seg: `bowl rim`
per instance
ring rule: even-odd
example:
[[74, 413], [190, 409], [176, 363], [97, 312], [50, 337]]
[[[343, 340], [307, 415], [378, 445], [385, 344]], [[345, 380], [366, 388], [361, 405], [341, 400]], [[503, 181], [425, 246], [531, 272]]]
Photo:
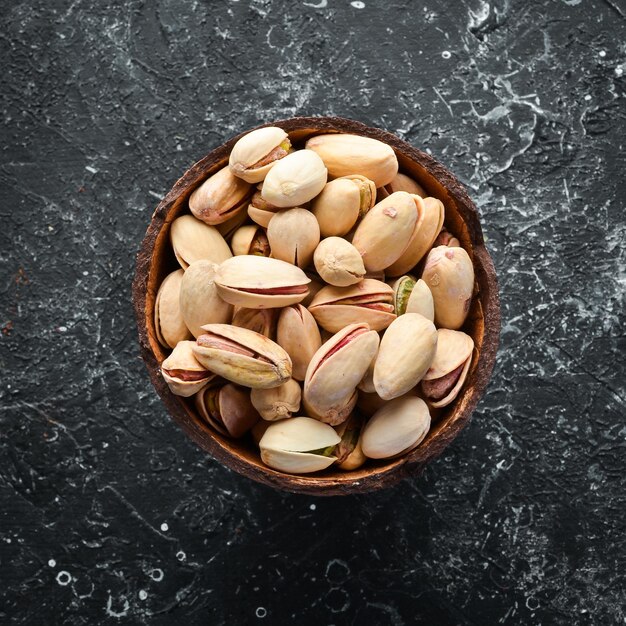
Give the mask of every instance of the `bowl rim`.
[[[427, 153], [411, 145], [390, 132], [346, 118], [321, 116], [317, 117], [295, 117], [269, 122], [243, 132], [220, 145], [191, 166], [176, 182], [155, 209], [137, 254], [136, 268], [132, 286], [132, 296], [141, 354], [153, 385], [166, 406], [170, 415], [188, 437], [222, 464], [239, 473], [258, 482], [286, 491], [316, 495], [342, 495], [367, 492], [391, 486], [405, 478], [418, 475], [428, 463], [440, 455], [465, 426], [487, 386], [495, 363], [500, 331], [500, 307], [497, 276], [493, 262], [485, 246], [477, 208], [469, 196], [464, 186], [448, 169]], [[178, 198], [204, 180], [209, 170], [226, 161], [236, 141], [253, 130], [267, 126], [278, 126], [289, 132], [306, 129], [322, 132], [352, 133], [374, 138], [390, 145], [395, 151], [424, 169], [453, 197], [458, 211], [466, 225], [472, 244], [473, 260], [477, 283], [481, 277], [480, 300], [484, 322], [483, 341], [476, 367], [472, 373], [472, 385], [463, 407], [450, 424], [439, 430], [426, 448], [420, 447], [381, 469], [357, 479], [349, 480], [350, 472], [342, 480], [316, 475], [290, 475], [262, 466], [256, 466], [234, 453], [233, 448], [221, 444], [192, 420], [180, 399], [171, 392], [160, 374], [160, 366], [149, 342], [146, 309], [148, 292], [147, 285], [152, 265], [154, 249], [161, 230], [168, 224], [167, 217]]]

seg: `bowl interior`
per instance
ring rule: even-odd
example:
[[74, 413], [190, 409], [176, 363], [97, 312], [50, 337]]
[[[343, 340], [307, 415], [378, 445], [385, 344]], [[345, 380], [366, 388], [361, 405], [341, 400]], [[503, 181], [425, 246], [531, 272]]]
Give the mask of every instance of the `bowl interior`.
[[229, 467], [256, 480], [288, 490], [321, 494], [365, 491], [390, 484], [411, 473], [418, 472], [426, 463], [439, 454], [458, 433], [469, 417], [489, 378], [495, 357], [499, 330], [499, 307], [495, 274], [491, 260], [485, 248], [476, 210], [461, 184], [442, 166], [428, 155], [410, 146], [393, 135], [352, 121], [339, 118], [296, 118], [272, 123], [286, 129], [297, 148], [310, 136], [324, 132], [351, 132], [380, 139], [393, 147], [397, 155], [401, 171], [414, 179], [432, 196], [441, 200], [446, 208], [445, 227], [458, 238], [473, 260], [476, 275], [477, 291], [464, 329], [474, 340], [475, 350], [465, 385], [455, 401], [445, 409], [431, 410], [432, 426], [428, 436], [420, 446], [404, 457], [383, 461], [370, 461], [358, 470], [347, 472], [332, 468], [309, 476], [291, 476], [273, 470], [262, 463], [257, 449], [249, 436], [235, 441], [223, 436], [212, 429], [195, 410], [192, 400], [172, 395], [159, 373], [159, 365], [169, 354], [157, 341], [154, 322], [154, 307], [158, 287], [167, 274], [179, 267], [169, 244], [169, 226], [174, 219], [188, 212], [188, 197], [207, 177], [227, 164], [228, 155], [237, 137], [212, 152], [186, 172], [156, 209], [138, 257], [134, 296], [142, 351], [154, 384], [174, 418], [195, 442]]

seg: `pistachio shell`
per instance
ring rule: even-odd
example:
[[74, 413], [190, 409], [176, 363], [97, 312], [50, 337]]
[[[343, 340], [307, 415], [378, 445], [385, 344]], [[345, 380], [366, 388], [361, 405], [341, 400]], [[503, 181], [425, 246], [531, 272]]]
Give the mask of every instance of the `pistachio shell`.
[[412, 196], [405, 192], [396, 192], [375, 205], [367, 214], [359, 224], [354, 234], [352, 243], [362, 256], [365, 267], [368, 271], [383, 270], [391, 265], [400, 257], [407, 245], [413, 233], [418, 216], [417, 208]]
[[260, 226], [267, 229], [271, 220], [279, 211], [268, 210], [259, 208], [249, 204], [247, 212], [251, 220]]
[[185, 272], [181, 282], [180, 295], [180, 310], [185, 323], [195, 338], [202, 334], [201, 325], [211, 323], [225, 323], [231, 320], [233, 311], [232, 306], [221, 299], [218, 293], [215, 282], [215, 276], [218, 266], [209, 261], [201, 260], [192, 263]]
[[181, 341], [191, 338], [191, 334], [184, 321], [180, 308], [180, 289], [184, 271], [180, 269], [169, 274], [162, 282], [157, 293], [154, 310], [155, 320], [155, 331], [160, 344], [166, 347], [174, 348]]
[[194, 354], [200, 363], [209, 370], [232, 382], [248, 387], [257, 388], [267, 388], [279, 386], [291, 377], [291, 360], [283, 348], [263, 335], [250, 330], [225, 324], [208, 324], [202, 328], [207, 333], [198, 337], [194, 350]]
[[193, 215], [204, 222], [212, 225], [222, 223], [232, 218], [237, 214], [244, 211], [248, 204], [248, 197], [253, 192], [250, 184], [233, 175], [228, 166], [223, 168], [211, 176], [199, 187], [192, 193], [189, 199], [189, 207]]
[[250, 393], [250, 398], [253, 405], [264, 420], [273, 421], [289, 418], [300, 409], [301, 395], [301, 391], [300, 386], [296, 380], [290, 379], [282, 385], [278, 387], [267, 389], [252, 389]]
[[235, 305], [250, 308], [266, 308], [281, 307], [299, 302], [305, 298], [308, 292], [307, 285], [310, 280], [301, 269], [283, 261], [277, 259], [248, 255], [240, 255], [227, 260], [220, 265], [215, 276], [218, 291], [223, 300]]
[[263, 183], [261, 194], [266, 201], [278, 207], [291, 207], [298, 206], [310, 200], [319, 194], [327, 182], [327, 170], [319, 156], [310, 150], [299, 150], [290, 154], [278, 161], [268, 173]]
[[243, 255], [266, 256], [270, 256], [270, 246], [265, 232], [261, 227], [253, 225], [246, 225], [240, 227], [233, 235], [231, 242], [231, 247], [234, 255]]
[[202, 417], [219, 432], [234, 438], [242, 437], [246, 433], [260, 420], [260, 416], [252, 404], [248, 390], [242, 387], [229, 383], [220, 388], [206, 388], [195, 396], [195, 406]]
[[420, 196], [424, 199], [427, 195], [424, 189], [418, 183], [408, 176], [399, 172], [392, 181], [385, 186], [386, 191], [390, 194], [399, 191], [403, 191]]
[[394, 291], [394, 303], [396, 315], [402, 315], [405, 313], [419, 313], [431, 321], [434, 321], [434, 305], [432, 295], [426, 283], [421, 278], [416, 282], [414, 277], [410, 275], [406, 275], [399, 278], [391, 284]]
[[215, 376], [198, 362], [193, 353], [194, 341], [183, 340], [179, 342], [169, 356], [161, 363], [161, 372], [171, 391], [176, 395], [186, 397], [191, 396], [206, 386], [209, 381]]
[[335, 178], [349, 175], [358, 174], [364, 176], [373, 181], [376, 187], [381, 187], [392, 181], [398, 172], [398, 161], [392, 148], [383, 142], [370, 138], [352, 134], [325, 134], [310, 138], [306, 143], [306, 148], [319, 154], [328, 169], [329, 175]]
[[438, 344], [434, 359], [424, 377], [421, 386], [423, 392], [431, 405], [436, 408], [447, 406], [457, 397], [466, 379], [471, 362], [474, 345], [473, 339], [464, 332], [440, 328], [438, 332]]
[[362, 452], [369, 458], [377, 459], [393, 457], [407, 452], [419, 445], [426, 436], [430, 428], [430, 415], [426, 403], [418, 397], [405, 396], [389, 402], [375, 413], [365, 426], [361, 438]]
[[379, 350], [374, 369], [373, 380], [376, 392], [382, 399], [389, 400], [401, 396], [414, 387], [423, 377], [434, 359], [437, 343], [438, 334], [434, 324], [421, 315], [414, 313], [406, 313], [395, 320], [387, 329], [381, 341]]
[[352, 244], [339, 237], [328, 237], [320, 242], [315, 251], [313, 258], [316, 270], [325, 282], [335, 286], [344, 287], [360, 282], [366, 273], [360, 253]]
[[307, 368], [313, 356], [321, 345], [320, 332], [312, 315], [302, 304], [296, 304], [282, 309], [277, 323], [277, 343], [286, 350], [292, 361], [292, 377], [298, 380], [304, 380]]
[[319, 325], [331, 332], [337, 332], [349, 324], [361, 322], [366, 322], [372, 330], [384, 330], [396, 317], [393, 311], [393, 290], [383, 282], [371, 279], [365, 279], [355, 285], [344, 287], [326, 286], [318, 292], [309, 306], [309, 310]]
[[325, 456], [318, 451], [325, 451], [340, 442], [340, 438], [334, 430], [329, 426], [307, 417], [296, 417], [272, 423], [265, 432], [259, 443], [262, 461], [269, 466], [280, 471], [298, 474], [319, 471], [329, 467], [337, 458], [331, 455]]
[[317, 197], [313, 200], [311, 208], [319, 223], [321, 235], [325, 237], [346, 235], [355, 224], [359, 217], [365, 215], [375, 203], [376, 197], [376, 189], [374, 183], [365, 177], [356, 175], [339, 178], [328, 183]]
[[337, 464], [340, 469], [347, 471], [356, 469], [365, 463], [366, 458], [362, 451], [360, 443], [360, 434], [363, 424], [363, 418], [354, 412], [347, 420], [335, 428], [336, 432], [342, 439], [335, 449], [335, 454], [337, 457]]
[[443, 246], [439, 246], [431, 251], [428, 255], [422, 277], [431, 291], [434, 303], [435, 317], [436, 326], [455, 330], [460, 328], [464, 323], [470, 308], [474, 287], [474, 272], [472, 262], [468, 254], [463, 248]]
[[265, 127], [249, 132], [236, 142], [231, 152], [229, 160], [229, 166], [232, 173], [250, 183], [256, 183], [262, 181], [277, 161], [288, 154], [290, 144], [287, 133], [283, 129], [276, 127]]
[[276, 327], [278, 316], [278, 309], [257, 309], [239, 308], [235, 313], [232, 320], [232, 325], [235, 326], [248, 329], [261, 334], [273, 340], [276, 333]]
[[294, 208], [277, 213], [270, 222], [267, 231], [267, 235], [273, 258], [279, 259], [302, 268], [308, 266], [312, 261], [314, 252], [320, 241], [320, 232], [318, 223], [314, 215], [308, 210], [301, 208]]
[[419, 196], [413, 195], [418, 211], [418, 219], [408, 244], [398, 259], [385, 270], [389, 276], [398, 276], [411, 271], [429, 250], [441, 229], [443, 225], [445, 215], [444, 206], [438, 199], [428, 197], [422, 200]]
[[339, 424], [347, 418], [356, 401], [355, 389], [363, 377], [378, 348], [380, 336], [365, 323], [346, 326], [320, 347], [311, 360], [305, 378], [303, 396], [304, 405], [311, 416], [333, 425]]
[[170, 240], [174, 253], [182, 268], [185, 269], [196, 260], [207, 260], [218, 264], [232, 256], [230, 248], [216, 227], [210, 226], [190, 215], [182, 215], [173, 221], [170, 228]]

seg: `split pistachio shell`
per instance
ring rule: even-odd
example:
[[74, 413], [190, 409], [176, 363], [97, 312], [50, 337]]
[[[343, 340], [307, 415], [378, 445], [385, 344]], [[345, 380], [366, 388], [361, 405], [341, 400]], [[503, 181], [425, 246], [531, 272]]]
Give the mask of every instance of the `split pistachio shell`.
[[278, 309], [257, 309], [239, 308], [235, 313], [232, 320], [232, 325], [254, 331], [263, 335], [273, 340], [276, 333], [276, 327], [278, 316]]
[[189, 397], [201, 390], [215, 376], [198, 362], [193, 353], [194, 341], [183, 340], [179, 342], [171, 353], [161, 364], [161, 373], [173, 394], [180, 396]]
[[229, 166], [232, 173], [250, 183], [257, 183], [263, 180], [276, 162], [288, 154], [291, 146], [287, 133], [283, 129], [276, 127], [267, 127], [257, 129], [248, 133], [238, 140], [231, 152], [229, 160]]
[[174, 220], [170, 228], [170, 240], [175, 255], [181, 267], [185, 269], [193, 262], [199, 260], [207, 260], [218, 264], [232, 256], [229, 246], [216, 228], [206, 224], [191, 215], [183, 215]]
[[434, 324], [421, 315], [414, 313], [407, 313], [397, 318], [387, 329], [381, 341], [374, 369], [373, 381], [377, 394], [386, 401], [396, 398], [406, 393], [416, 385], [423, 377], [433, 361], [436, 351], [438, 334]]
[[417, 195], [423, 198], [427, 196], [426, 192], [418, 183], [408, 176], [402, 173], [398, 173], [392, 181], [385, 186], [386, 191], [390, 194], [399, 191], [403, 191]]
[[360, 253], [352, 244], [339, 237], [329, 237], [320, 242], [315, 251], [313, 258], [316, 270], [324, 281], [334, 286], [345, 287], [360, 282], [365, 274], [365, 268]]
[[329, 182], [318, 196], [313, 200], [311, 208], [319, 223], [322, 237], [341, 236], [346, 235], [356, 223], [359, 218], [363, 216], [374, 206], [376, 199], [376, 189], [374, 183], [363, 176], [354, 175], [340, 178]]
[[356, 469], [363, 465], [367, 459], [363, 453], [360, 443], [360, 435], [363, 423], [363, 419], [357, 414], [353, 413], [347, 420], [335, 428], [336, 432], [342, 439], [335, 449], [335, 454], [337, 457], [337, 464], [340, 469], [347, 471]]
[[412, 450], [423, 441], [429, 430], [431, 421], [428, 407], [422, 399], [414, 396], [405, 396], [388, 402], [372, 416], [365, 426], [361, 438], [362, 449], [367, 458], [378, 459], [394, 457]]
[[264, 256], [266, 257], [270, 255], [270, 248], [267, 236], [263, 228], [253, 225], [246, 225], [240, 227], [233, 235], [231, 242], [231, 247], [234, 255], [245, 255]]
[[296, 380], [290, 379], [281, 386], [268, 389], [252, 389], [250, 393], [250, 398], [253, 405], [264, 420], [273, 421], [289, 418], [300, 409], [301, 395], [301, 391], [300, 386]]
[[474, 288], [474, 272], [472, 262], [467, 252], [462, 248], [456, 247], [440, 246], [432, 250], [428, 255], [422, 276], [432, 293], [435, 312], [435, 322], [437, 326], [454, 330], [458, 329], [463, 325], [469, 311]]
[[180, 308], [180, 289], [184, 271], [179, 269], [168, 275], [161, 284], [157, 293], [154, 312], [155, 318], [155, 331], [160, 344], [166, 347], [173, 348], [181, 341], [191, 339], [191, 334], [184, 321]]
[[209, 324], [202, 327], [206, 333], [197, 338], [194, 354], [200, 363], [209, 370], [232, 382], [251, 388], [269, 388], [281, 385], [291, 377], [292, 366], [290, 358], [283, 348], [263, 335], [250, 330], [225, 324]]
[[356, 402], [356, 387], [362, 379], [378, 348], [380, 336], [365, 323], [349, 325], [337, 333], [317, 350], [308, 367], [304, 383], [303, 400], [305, 408], [311, 416], [332, 425], [337, 425], [346, 419]]
[[210, 261], [200, 260], [192, 263], [185, 272], [181, 282], [180, 295], [180, 310], [185, 323], [195, 338], [203, 332], [201, 328], [202, 324], [219, 323], [227, 323], [232, 319], [233, 307], [220, 298], [215, 282], [215, 277], [218, 266]]
[[268, 225], [267, 236], [272, 253], [272, 257], [303, 268], [309, 265], [312, 261], [314, 252], [320, 241], [320, 231], [318, 223], [314, 215], [308, 210], [301, 208], [294, 208], [277, 213]]
[[443, 228], [433, 243], [433, 247], [445, 246], [452, 247], [461, 247], [459, 240], [455, 237], [448, 231]]
[[215, 226], [222, 236], [227, 242], [232, 237], [236, 230], [244, 224], [248, 217], [247, 213], [245, 211], [241, 211], [231, 218]]
[[264, 181], [261, 194], [264, 200], [278, 207], [291, 207], [298, 206], [309, 201], [321, 192], [327, 181], [327, 170], [319, 156], [311, 150], [299, 150], [288, 155], [277, 162], [268, 173]]
[[365, 267], [368, 271], [384, 270], [395, 262], [403, 252], [410, 240], [413, 233], [418, 216], [416, 204], [412, 196], [405, 192], [396, 192], [375, 205], [367, 214], [359, 224], [354, 234], [352, 243], [362, 256]]
[[297, 380], [304, 380], [307, 368], [313, 356], [321, 345], [321, 339], [318, 327], [311, 313], [300, 303], [281, 309], [277, 327], [277, 343], [286, 350], [292, 361], [292, 376]]
[[293, 418], [272, 423], [265, 432], [259, 443], [262, 461], [268, 466], [280, 471], [296, 474], [316, 472], [327, 468], [337, 460], [332, 454], [333, 447], [340, 442], [340, 438], [333, 428], [316, 420], [306, 417], [295, 417]]
[[207, 224], [213, 225], [222, 223], [232, 218], [240, 212], [245, 212], [252, 189], [251, 185], [240, 178], [234, 176], [228, 167], [223, 168], [211, 176], [199, 187], [192, 193], [189, 199], [189, 207], [193, 215]]
[[464, 383], [468, 373], [472, 358], [474, 343], [472, 338], [464, 332], [440, 328], [438, 332], [438, 343], [434, 359], [424, 377], [421, 384], [422, 392], [430, 404], [436, 408], [447, 406], [457, 397]]
[[248, 308], [265, 308], [282, 307], [299, 302], [305, 298], [308, 292], [307, 284], [311, 281], [301, 269], [286, 262], [277, 259], [248, 255], [240, 255], [227, 260], [221, 264], [216, 272], [215, 281], [219, 294], [223, 300], [232, 304]]
[[393, 291], [391, 287], [383, 282], [372, 279], [365, 279], [355, 285], [344, 287], [326, 286], [318, 292], [309, 306], [309, 310], [320, 326], [331, 332], [337, 332], [349, 324], [361, 322], [366, 322], [372, 330], [384, 330], [395, 318], [393, 303]]
[[218, 388], [205, 388], [195, 396], [195, 405], [202, 417], [220, 433], [235, 438], [241, 437], [246, 433], [260, 420], [260, 416], [252, 404], [248, 390], [230, 383]]
[[352, 134], [325, 134], [310, 138], [306, 143], [306, 148], [316, 152], [320, 156], [327, 168], [330, 176], [336, 178], [349, 175], [358, 174], [368, 178], [374, 183], [376, 187], [381, 187], [391, 182], [395, 177], [398, 171], [398, 161], [392, 148], [383, 142], [370, 138]]
[[258, 190], [252, 195], [247, 212], [252, 221], [264, 228], [268, 227], [269, 223], [276, 213], [280, 212], [283, 209], [266, 201], [261, 194], [261, 186], [260, 184]]
[[388, 276], [398, 276], [406, 273], [413, 269], [429, 250], [443, 225], [445, 215], [444, 206], [438, 199], [429, 197], [422, 199], [416, 195], [412, 195], [418, 211], [418, 219], [410, 239], [405, 249], [397, 260], [386, 269]]
[[391, 284], [394, 291], [394, 303], [396, 315], [402, 315], [405, 313], [419, 313], [431, 321], [434, 321], [434, 305], [432, 295], [426, 283], [420, 278], [417, 282], [414, 277], [410, 275], [406, 275], [399, 278]]

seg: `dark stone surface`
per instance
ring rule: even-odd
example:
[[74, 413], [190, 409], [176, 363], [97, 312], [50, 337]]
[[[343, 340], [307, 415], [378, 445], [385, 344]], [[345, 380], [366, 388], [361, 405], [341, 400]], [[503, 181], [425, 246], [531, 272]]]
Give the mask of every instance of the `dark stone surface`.
[[[626, 6], [619, 0], [388, 2], [275, 2], [255, 0], [186, 3], [176, 2], [34, 0], [2, 3], [2, 135], [0, 169], [0, 371], [0, 622], [26, 624], [236, 624], [240, 623], [411, 624], [618, 624], [625, 620], [625, 366], [625, 156]], [[388, 129], [438, 157], [465, 181], [482, 212], [484, 230], [501, 279], [503, 333], [494, 379], [469, 428], [421, 478], [373, 495], [322, 500], [274, 492], [227, 471], [192, 445], [168, 417], [150, 384], [138, 351], [129, 294], [135, 253], [157, 200], [190, 164], [234, 133], [267, 120], [312, 113], [342, 115]]]

